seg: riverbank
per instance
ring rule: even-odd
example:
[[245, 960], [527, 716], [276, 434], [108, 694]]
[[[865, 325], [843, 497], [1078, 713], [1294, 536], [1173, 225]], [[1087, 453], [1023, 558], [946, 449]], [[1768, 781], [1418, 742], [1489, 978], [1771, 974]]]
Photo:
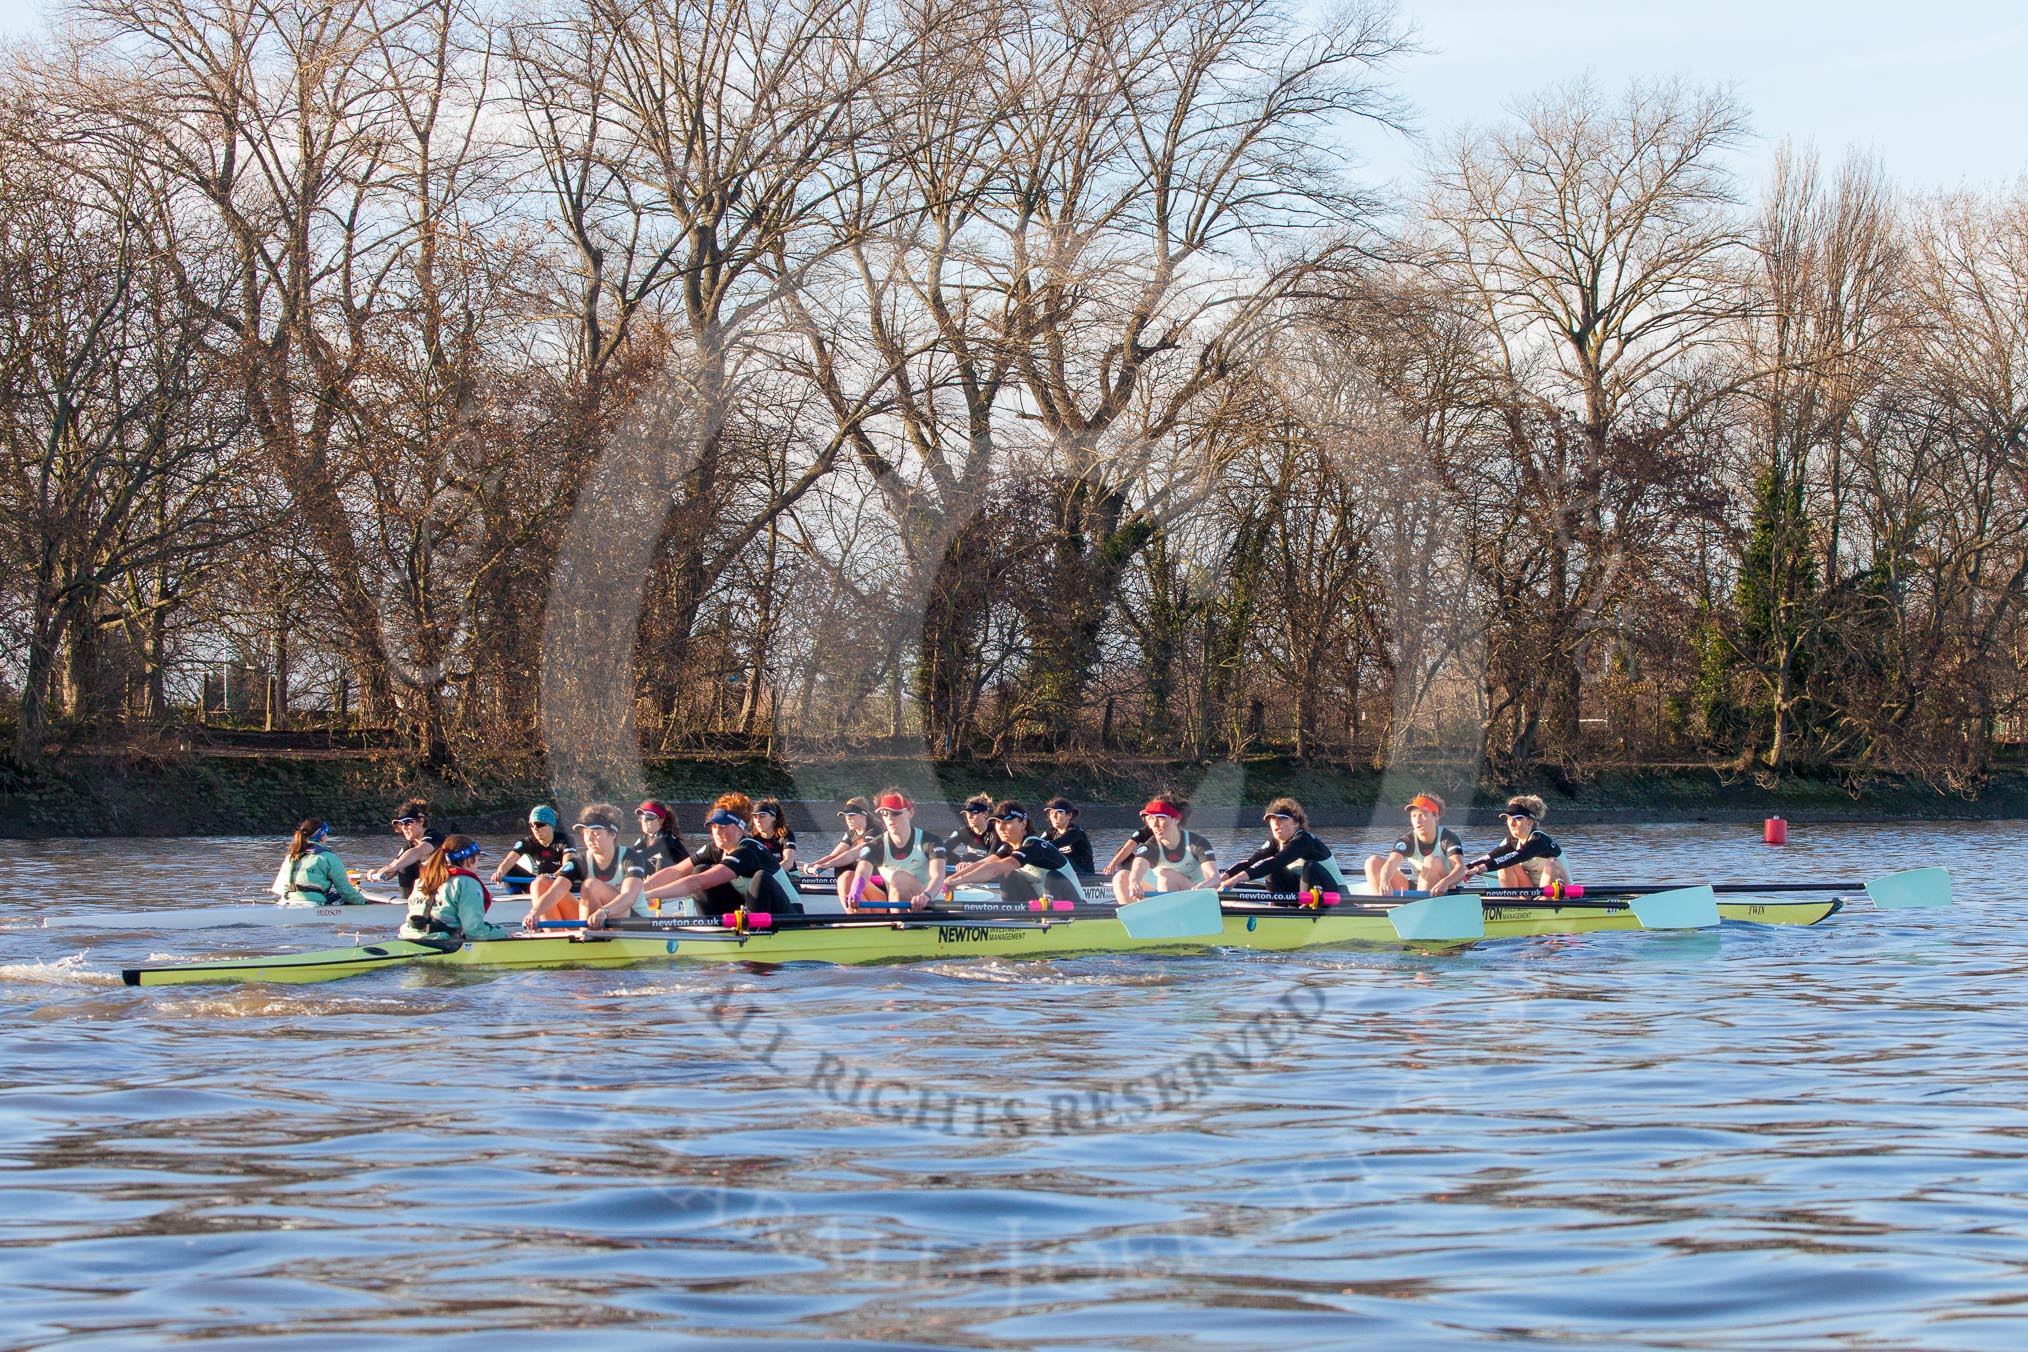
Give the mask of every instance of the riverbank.
[[[451, 774], [424, 773], [391, 754], [187, 754], [171, 756], [71, 755], [31, 768], [0, 765], [0, 837], [285, 834], [302, 816], [323, 816], [341, 830], [383, 829], [390, 808], [409, 795], [429, 800], [438, 821], [468, 830], [501, 831], [516, 827], [532, 802], [555, 801], [560, 795], [535, 759], [463, 767]], [[1466, 782], [1462, 772], [1344, 770], [1263, 759], [1215, 764], [1123, 761], [1106, 766], [985, 765], [937, 766], [923, 761], [838, 760], [788, 766], [762, 760], [664, 760], [645, 763], [638, 783], [595, 787], [596, 796], [631, 800], [639, 792], [675, 803], [701, 803], [727, 787], [786, 800], [796, 829], [830, 832], [839, 800], [899, 782], [939, 825], [950, 813], [927, 805], [956, 803], [974, 791], [1025, 800], [1033, 810], [1059, 792], [1082, 803], [1084, 825], [1107, 828], [1132, 826], [1137, 805], [1162, 788], [1190, 797], [1205, 824], [1238, 824], [1280, 793], [1301, 798], [1316, 825], [1346, 827], [1399, 820], [1399, 801], [1426, 787], [1447, 795], [1459, 824], [1485, 823], [1514, 785]], [[1548, 824], [1752, 820], [1778, 814], [1794, 821], [2028, 818], [2028, 774], [2010, 772], [1990, 779], [1977, 796], [1945, 794], [1917, 781], [1881, 777], [1854, 790], [1839, 782], [1790, 777], [1771, 787], [1713, 769], [1666, 768], [1647, 771], [1614, 770], [1565, 784], [1527, 783], [1549, 803]], [[565, 793], [558, 807], [572, 811], [577, 799]]]

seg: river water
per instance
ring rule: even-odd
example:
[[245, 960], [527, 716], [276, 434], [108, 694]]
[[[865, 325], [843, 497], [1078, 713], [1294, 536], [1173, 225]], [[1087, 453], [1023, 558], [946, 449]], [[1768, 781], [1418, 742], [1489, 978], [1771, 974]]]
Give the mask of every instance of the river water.
[[[2012, 884], [2028, 825], [1804, 826], [1778, 851], [1745, 825], [1565, 829], [1580, 880], [1834, 880], [1945, 861], [1959, 900], [1947, 911], [1874, 912], [1863, 900], [1817, 928], [1614, 934], [1489, 944], [1463, 954], [1121, 955], [1032, 964], [979, 959], [866, 970], [817, 965], [501, 973], [386, 971], [324, 986], [125, 989], [114, 971], [123, 961], [329, 945], [337, 928], [107, 934], [26, 928], [38, 907], [189, 905], [259, 892], [278, 857], [275, 841], [0, 842], [15, 890], [0, 914], [0, 1346], [121, 1347], [196, 1337], [339, 1347], [416, 1334], [473, 1344], [566, 1329], [577, 1347], [658, 1347], [737, 1338], [902, 1347], [1298, 1347], [1452, 1345], [2019, 1347], [2028, 1341], [2028, 956]], [[383, 858], [384, 841], [334, 841], [355, 865]]]

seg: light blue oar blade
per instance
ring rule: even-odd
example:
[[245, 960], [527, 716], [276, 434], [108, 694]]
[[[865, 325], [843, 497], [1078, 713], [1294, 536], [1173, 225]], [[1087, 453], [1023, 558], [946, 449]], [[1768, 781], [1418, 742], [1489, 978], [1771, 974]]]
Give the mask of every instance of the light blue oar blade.
[[1690, 929], [1712, 927], [1721, 924], [1715, 890], [1707, 884], [1695, 887], [1678, 889], [1631, 898], [1631, 907], [1642, 927], [1652, 929]]
[[1223, 932], [1223, 919], [1219, 894], [1210, 889], [1194, 889], [1152, 896], [1119, 908], [1117, 915], [1131, 937], [1137, 939], [1196, 938], [1217, 935]]
[[1866, 891], [1876, 907], [1883, 909], [1905, 909], [1949, 906], [1952, 900], [1948, 869], [1939, 865], [1893, 873], [1865, 883]]
[[1411, 902], [1391, 908], [1388, 914], [1398, 936], [1403, 940], [1420, 941], [1477, 940], [1485, 935], [1483, 905], [1478, 897], [1471, 895], [1445, 895]]

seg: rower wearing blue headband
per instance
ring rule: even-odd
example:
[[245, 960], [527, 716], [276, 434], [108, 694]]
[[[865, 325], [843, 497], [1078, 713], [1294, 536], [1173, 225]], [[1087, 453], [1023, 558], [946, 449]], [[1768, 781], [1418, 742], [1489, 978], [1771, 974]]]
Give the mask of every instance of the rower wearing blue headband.
[[291, 840], [276, 888], [281, 895], [281, 904], [287, 906], [362, 905], [368, 901], [351, 882], [343, 861], [323, 843], [329, 831], [328, 823], [318, 819], [305, 819], [300, 823]]
[[399, 937], [411, 940], [443, 941], [450, 946], [469, 940], [504, 938], [514, 931], [509, 927], [487, 923], [484, 915], [491, 898], [478, 874], [467, 866], [483, 853], [481, 846], [470, 836], [455, 833], [447, 838], [422, 866]]
[[752, 835], [752, 802], [743, 794], [729, 793], [714, 802], [705, 819], [711, 842], [688, 857], [688, 869], [679, 864], [668, 880], [658, 882], [643, 892], [644, 901], [695, 897], [701, 913], [718, 916], [737, 910], [785, 914], [801, 910], [794, 888], [786, 876], [781, 860]]

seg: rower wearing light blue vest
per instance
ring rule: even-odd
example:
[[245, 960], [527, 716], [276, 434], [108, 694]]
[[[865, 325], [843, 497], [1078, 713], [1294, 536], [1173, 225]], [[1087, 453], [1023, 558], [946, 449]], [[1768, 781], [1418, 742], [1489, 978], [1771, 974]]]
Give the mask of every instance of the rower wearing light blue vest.
[[515, 932], [512, 928], [486, 922], [485, 913], [490, 897], [478, 874], [463, 866], [477, 859], [483, 851], [479, 843], [464, 834], [450, 835], [422, 865], [399, 937], [410, 940], [457, 942], [506, 938]]
[[369, 902], [351, 882], [344, 861], [322, 844], [328, 834], [328, 823], [318, 819], [305, 819], [300, 823], [291, 840], [279, 883], [281, 892], [280, 904], [286, 906], [363, 905]]

